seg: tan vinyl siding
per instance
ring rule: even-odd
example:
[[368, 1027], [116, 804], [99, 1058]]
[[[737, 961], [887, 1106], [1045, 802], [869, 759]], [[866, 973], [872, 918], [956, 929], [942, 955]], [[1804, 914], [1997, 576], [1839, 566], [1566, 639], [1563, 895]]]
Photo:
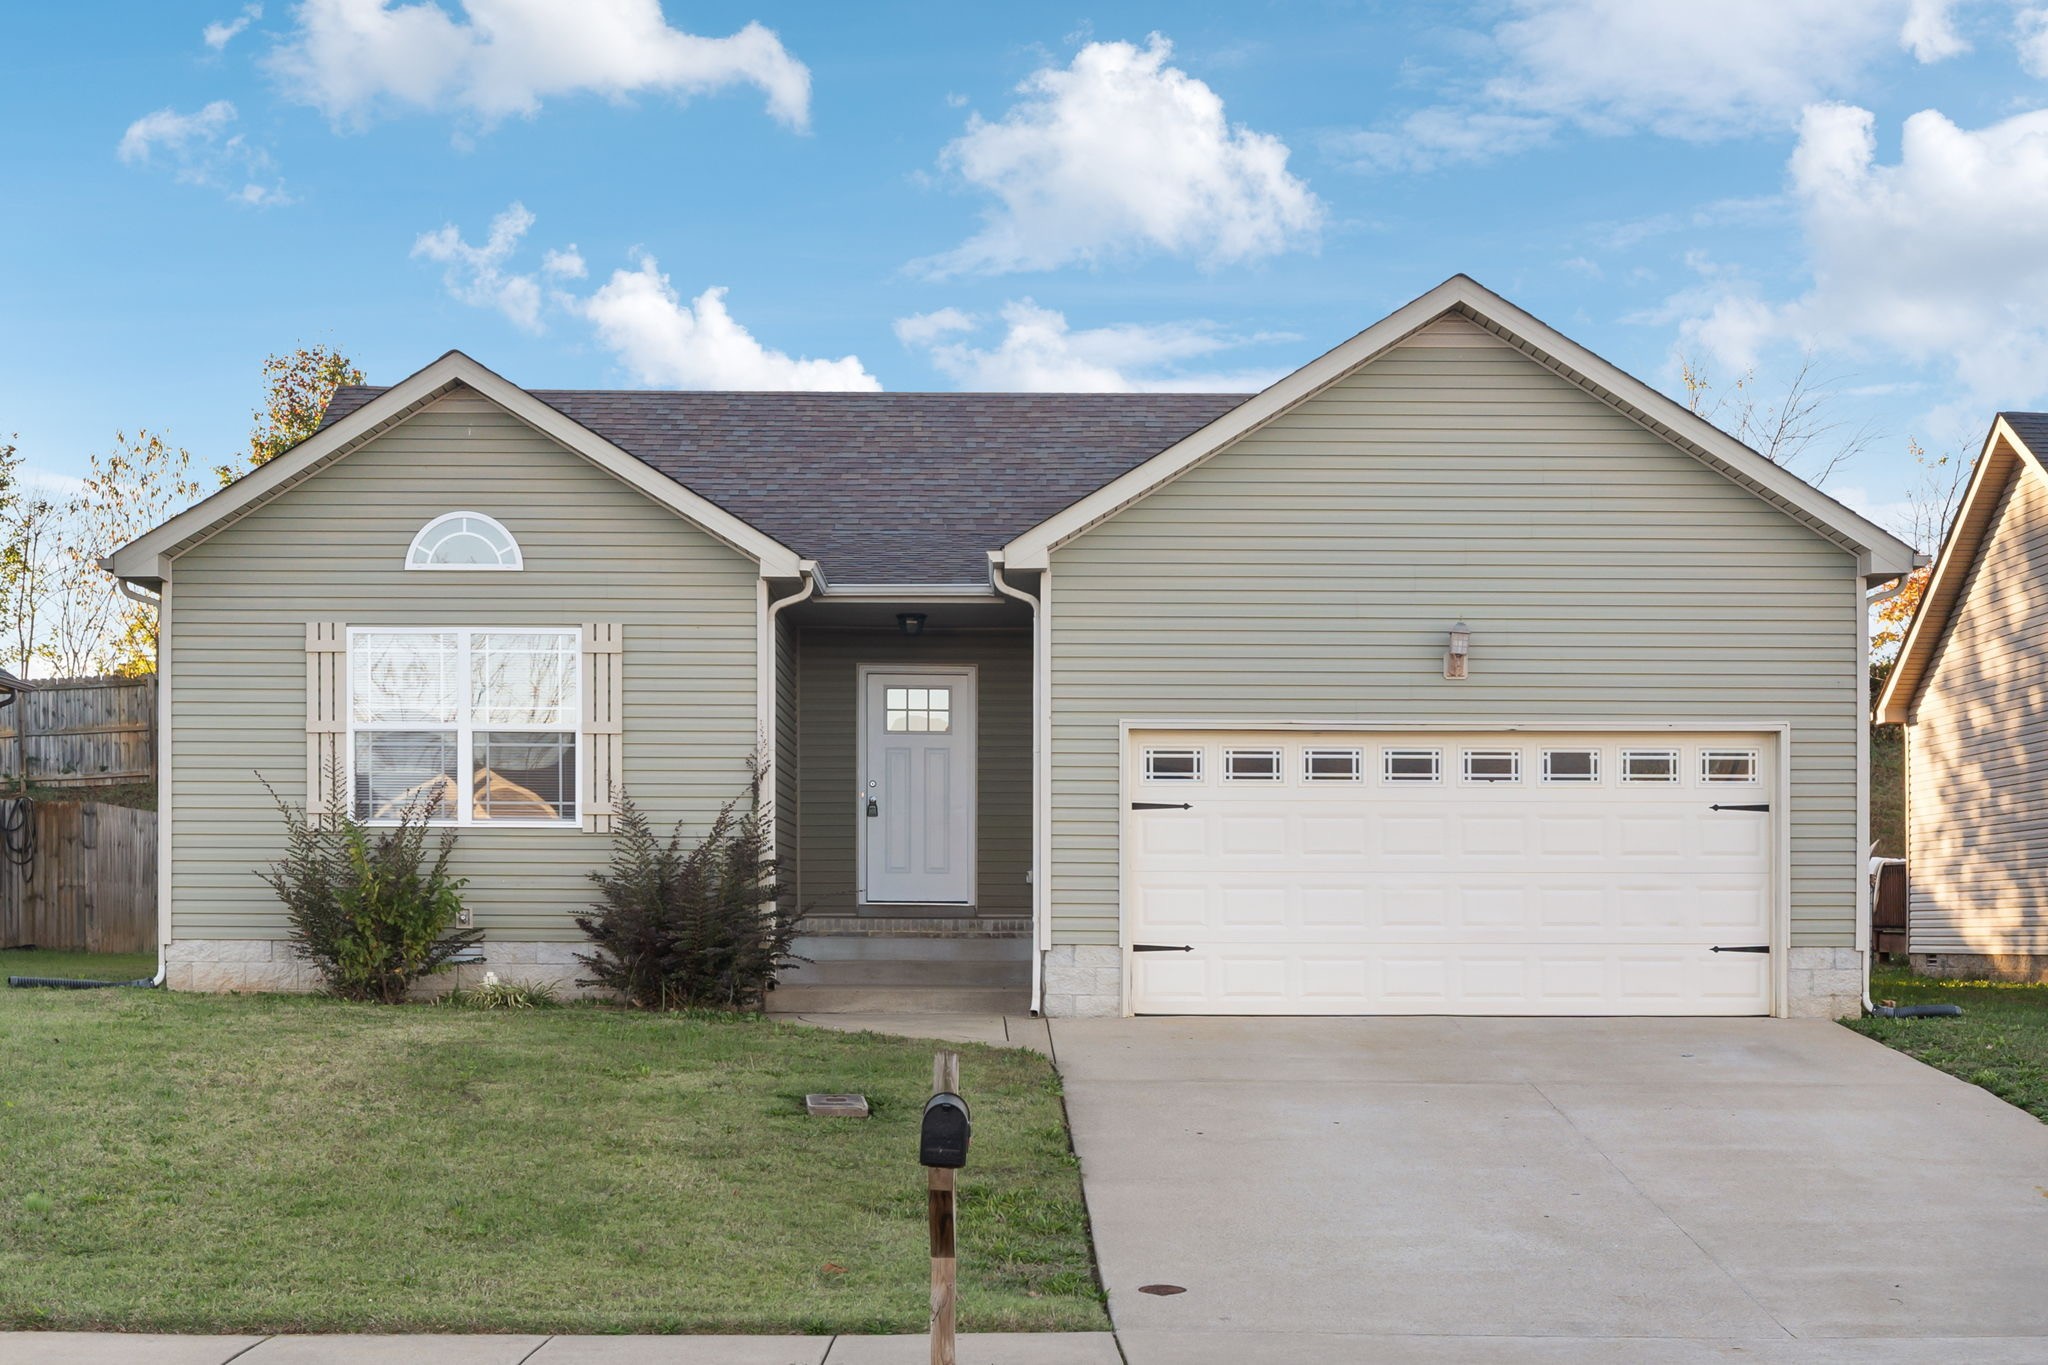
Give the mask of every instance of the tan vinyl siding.
[[[1525, 356], [1492, 344], [1398, 348], [1058, 550], [1051, 559], [1053, 938], [1058, 943], [1116, 943], [1118, 932], [1118, 722], [1129, 719], [1449, 723], [1460, 727], [1570, 720], [1788, 723], [1792, 727], [1791, 878], [1794, 945], [1852, 945], [1860, 848], [1856, 814], [1861, 596], [1852, 556]], [[1472, 627], [1471, 678], [1453, 683], [1440, 676], [1448, 626], [1461, 618]]]
[[2048, 673], [2048, 481], [2022, 464], [1999, 506], [1919, 697], [1910, 730], [1909, 871], [1913, 953], [2048, 954], [2048, 723], [2042, 688]]
[[978, 665], [977, 676], [977, 911], [984, 914], [1030, 914], [1029, 868], [1031, 855], [1030, 738], [1031, 641], [1028, 631], [934, 632], [912, 639], [893, 631], [811, 629], [801, 636], [801, 877], [803, 904], [818, 915], [854, 913], [858, 880], [857, 745], [859, 666]]
[[[257, 775], [293, 801], [304, 798], [306, 732], [305, 623], [523, 628], [611, 621], [624, 627], [624, 784], [655, 819], [701, 825], [720, 803], [741, 794], [756, 733], [756, 566], [745, 557], [469, 393], [446, 397], [266, 506], [254, 510], [175, 561], [172, 656], [173, 936], [254, 940], [285, 935], [280, 909], [255, 873], [280, 851], [282, 828]], [[587, 873], [607, 861], [610, 838], [577, 830], [474, 828], [461, 832], [458, 869], [471, 880], [465, 895], [489, 937], [521, 940], [576, 939], [571, 917], [592, 899]], [[431, 517], [458, 508], [494, 515], [519, 538], [527, 567], [520, 573], [409, 573], [400, 566], [411, 537]]]

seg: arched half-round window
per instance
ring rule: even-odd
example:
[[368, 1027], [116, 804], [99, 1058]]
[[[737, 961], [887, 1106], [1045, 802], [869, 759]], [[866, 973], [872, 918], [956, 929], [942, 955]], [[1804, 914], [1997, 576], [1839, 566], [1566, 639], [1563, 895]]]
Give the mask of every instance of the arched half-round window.
[[502, 524], [487, 515], [470, 511], [454, 511], [434, 518], [415, 535], [408, 552], [405, 566], [408, 570], [515, 571], [524, 567], [518, 543]]

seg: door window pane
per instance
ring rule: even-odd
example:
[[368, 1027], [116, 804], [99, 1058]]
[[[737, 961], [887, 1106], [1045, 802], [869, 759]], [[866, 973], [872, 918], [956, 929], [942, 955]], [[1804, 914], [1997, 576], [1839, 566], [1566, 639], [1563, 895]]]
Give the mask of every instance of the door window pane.
[[949, 733], [951, 728], [951, 687], [930, 687], [926, 688], [885, 688], [886, 730], [893, 732], [922, 733]]

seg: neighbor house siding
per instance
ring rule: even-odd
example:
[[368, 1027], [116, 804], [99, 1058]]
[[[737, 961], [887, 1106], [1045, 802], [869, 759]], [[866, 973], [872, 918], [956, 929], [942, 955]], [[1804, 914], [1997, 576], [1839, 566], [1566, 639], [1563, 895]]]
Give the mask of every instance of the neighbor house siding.
[[[1728, 721], [1791, 725], [1791, 909], [1796, 946], [1853, 945], [1860, 844], [1856, 812], [1862, 598], [1852, 555], [1709, 469], [1563, 378], [1506, 345], [1398, 347], [1054, 552], [1051, 569], [1053, 937], [1057, 944], [1118, 942], [1119, 721], [1149, 719], [1453, 723], [1466, 728], [1550, 720]], [[1472, 627], [1471, 678], [1455, 683], [1441, 676], [1447, 629], [1461, 619]]]
[[[256, 508], [174, 561], [171, 936], [180, 939], [279, 939], [287, 930], [278, 904], [256, 874], [283, 849], [283, 827], [261, 781], [295, 803], [305, 798], [306, 622], [335, 620], [352, 626], [573, 627], [592, 620], [623, 623], [624, 787], [655, 821], [701, 827], [721, 803], [744, 794], [747, 758], [756, 743], [756, 567], [750, 560], [473, 395], [463, 392], [442, 399], [267, 505]], [[464, 828], [455, 865], [470, 882], [463, 894], [488, 938], [536, 941], [576, 939], [571, 917], [593, 899], [587, 874], [607, 862], [610, 838], [574, 830]], [[406, 572], [401, 564], [412, 535], [431, 517], [457, 508], [499, 518], [521, 542], [526, 567], [519, 573]]]
[[856, 911], [859, 776], [857, 772], [858, 670], [863, 663], [896, 668], [973, 664], [977, 666], [977, 912], [1029, 915], [1031, 842], [1030, 741], [1031, 639], [1028, 631], [930, 632], [912, 639], [894, 631], [810, 629], [801, 636], [801, 884], [805, 907], [816, 914], [847, 914]]
[[1912, 953], [2048, 954], [2048, 702], [2042, 686], [2048, 675], [2048, 480], [2022, 462], [2002, 499], [1919, 694], [1910, 726], [1908, 842]]

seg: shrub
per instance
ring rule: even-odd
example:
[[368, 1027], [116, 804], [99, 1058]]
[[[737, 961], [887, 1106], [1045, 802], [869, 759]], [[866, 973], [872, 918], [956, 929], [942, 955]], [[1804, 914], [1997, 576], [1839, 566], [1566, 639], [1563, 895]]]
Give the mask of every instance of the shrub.
[[454, 828], [443, 829], [430, 862], [427, 828], [439, 801], [422, 799], [403, 806], [397, 824], [372, 828], [353, 816], [346, 801], [334, 802], [335, 813], [319, 822], [272, 791], [287, 826], [286, 854], [262, 875], [285, 905], [297, 954], [317, 967], [329, 992], [343, 998], [389, 1002], [402, 1001], [416, 982], [447, 967], [451, 958], [481, 940], [481, 931], [454, 928], [463, 910], [460, 891], [466, 880], [448, 872], [456, 838]]
[[686, 848], [680, 823], [664, 840], [628, 796], [618, 798], [613, 856], [608, 870], [591, 874], [602, 896], [591, 915], [577, 917], [578, 926], [600, 951], [578, 957], [593, 973], [583, 984], [607, 987], [635, 1006], [653, 1009], [700, 1007], [759, 1008], [783, 967], [798, 960], [790, 951], [801, 915], [778, 905], [777, 868], [760, 808], [762, 769], [755, 770], [745, 809], [736, 801], [723, 807], [700, 840]]
[[554, 1008], [561, 1004], [554, 985], [544, 982], [517, 982], [502, 980], [493, 972], [486, 972], [480, 984], [473, 989], [452, 991], [446, 998], [448, 1003], [464, 1008], [483, 1010], [524, 1010]]

